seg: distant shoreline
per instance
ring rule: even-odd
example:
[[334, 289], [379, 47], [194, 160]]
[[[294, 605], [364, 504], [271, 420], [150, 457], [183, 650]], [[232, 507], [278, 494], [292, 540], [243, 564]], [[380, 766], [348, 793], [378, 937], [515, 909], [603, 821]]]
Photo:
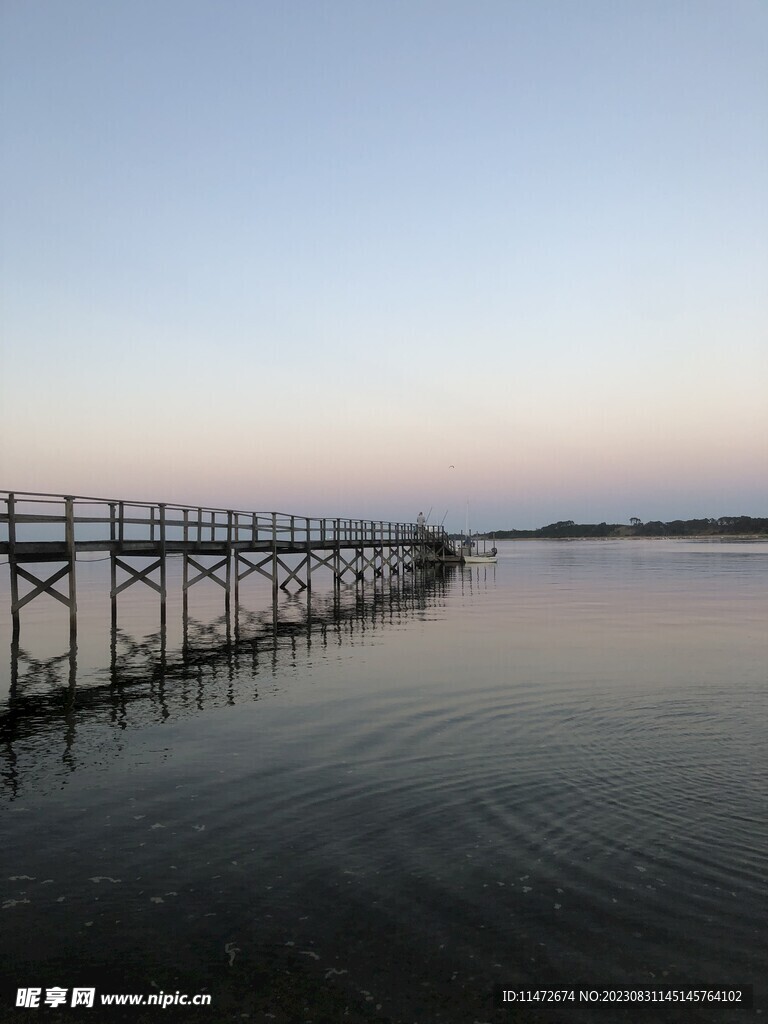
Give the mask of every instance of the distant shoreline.
[[615, 541], [619, 542], [628, 541], [722, 541], [729, 542], [768, 541], [768, 533], [756, 534], [712, 534], [690, 535], [659, 535], [653, 536], [631, 535], [622, 535], [616, 534], [605, 536], [576, 535], [564, 537], [544, 536], [504, 536], [489, 533], [476, 535], [478, 539], [521, 542], [556, 541], [566, 542], [573, 541]]
[[739, 515], [697, 519], [665, 521], [655, 520], [644, 522], [634, 516], [629, 523], [577, 523], [572, 520], [561, 520], [536, 529], [504, 529], [484, 532], [481, 536], [487, 539], [508, 540], [584, 540], [683, 539], [702, 541], [707, 540], [768, 540], [768, 518]]

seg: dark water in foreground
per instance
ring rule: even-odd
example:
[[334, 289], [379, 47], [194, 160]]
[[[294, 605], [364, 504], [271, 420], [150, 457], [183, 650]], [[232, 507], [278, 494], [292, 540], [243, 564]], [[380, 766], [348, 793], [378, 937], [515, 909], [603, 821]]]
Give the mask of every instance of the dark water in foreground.
[[[178, 608], [170, 606], [167, 635], [158, 634], [155, 596], [135, 586], [120, 607], [120, 631], [110, 637], [107, 562], [81, 567], [78, 650], [69, 658], [64, 609], [45, 598], [27, 607], [15, 666], [4, 612], [0, 685], [0, 935], [4, 984], [0, 1021], [54, 1016], [110, 1022], [125, 1019], [119, 1009], [13, 1009], [17, 986], [90, 986], [110, 993], [211, 993], [213, 1007], [144, 1010], [140, 1020], [461, 1022], [562, 1020], [727, 1021], [765, 1018], [768, 848], [768, 544], [616, 541], [506, 544], [496, 567], [453, 570], [418, 587], [408, 583], [313, 595], [309, 628], [306, 598], [281, 598], [277, 630], [263, 591], [246, 588], [237, 619], [223, 620], [223, 592], [209, 583], [195, 588], [185, 637]], [[755, 1010], [724, 1007], [493, 1006], [493, 988], [647, 988], [755, 985]], [[7, 609], [7, 567], [0, 578]]]

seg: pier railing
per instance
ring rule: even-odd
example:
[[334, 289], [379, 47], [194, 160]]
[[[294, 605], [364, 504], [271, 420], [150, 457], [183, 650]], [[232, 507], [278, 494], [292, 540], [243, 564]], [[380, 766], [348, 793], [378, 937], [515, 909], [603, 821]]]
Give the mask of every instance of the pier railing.
[[[166, 593], [166, 556], [176, 553], [184, 557], [183, 592], [201, 579], [210, 579], [223, 586], [228, 598], [233, 581], [236, 599], [240, 581], [255, 571], [271, 581], [275, 590], [294, 584], [301, 589], [311, 587], [312, 572], [323, 566], [332, 571], [336, 585], [350, 574], [356, 581], [413, 571], [415, 566], [454, 557], [453, 546], [442, 528], [410, 523], [306, 516], [277, 512], [267, 513], [158, 502], [0, 490], [0, 556], [7, 554], [11, 573], [11, 609], [15, 622], [21, 608], [40, 594], [48, 594], [66, 605], [74, 619], [76, 607], [76, 560], [79, 552], [107, 552], [112, 562], [111, 600], [130, 585], [141, 581], [159, 593], [164, 610]], [[50, 576], [42, 580], [23, 565], [48, 562], [64, 564]], [[136, 567], [128, 558], [150, 559], [152, 564]], [[19, 582], [31, 583], [31, 589], [21, 595]], [[219, 559], [211, 565], [199, 560], [207, 555]], [[68, 585], [64, 594], [54, 585], [61, 580]], [[118, 569], [128, 576], [118, 583]]]
[[[7, 554], [14, 545], [20, 554], [52, 554], [55, 550], [51, 544], [74, 545], [77, 550], [107, 550], [116, 545], [166, 542], [175, 546], [211, 543], [226, 543], [252, 549], [276, 540], [281, 544], [300, 545], [338, 542], [349, 546], [387, 542], [404, 543], [425, 537], [433, 541], [447, 537], [442, 527], [362, 519], [315, 517], [276, 512], [267, 513], [168, 503], [23, 492], [0, 491], [0, 552]], [[43, 537], [41, 528], [59, 526], [59, 538]]]

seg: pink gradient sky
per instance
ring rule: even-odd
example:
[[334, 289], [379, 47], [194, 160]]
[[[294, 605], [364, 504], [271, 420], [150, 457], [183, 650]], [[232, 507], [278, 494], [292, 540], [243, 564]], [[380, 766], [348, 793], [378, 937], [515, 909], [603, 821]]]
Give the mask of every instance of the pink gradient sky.
[[63, 6], [42, 1], [6, 7], [3, 32], [0, 191], [5, 238], [0, 279], [0, 487], [403, 520], [430, 509], [451, 528], [462, 526], [468, 499], [475, 528], [535, 527], [560, 518], [599, 522], [768, 513], [768, 8], [758, 3], [696, 5], [488, 3], [483, 20], [467, 2], [307, 7], [300, 22], [278, 5], [194, 3], [107, 5], [81, 0]]

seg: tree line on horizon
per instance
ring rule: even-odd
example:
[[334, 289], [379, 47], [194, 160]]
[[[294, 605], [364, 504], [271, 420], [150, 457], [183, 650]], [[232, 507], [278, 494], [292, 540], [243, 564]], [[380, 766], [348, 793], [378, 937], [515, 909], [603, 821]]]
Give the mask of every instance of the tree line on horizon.
[[758, 518], [746, 516], [725, 516], [715, 519], [711, 518], [684, 520], [676, 520], [669, 522], [655, 521], [643, 522], [634, 516], [628, 524], [578, 524], [571, 520], [559, 521], [534, 530], [498, 530], [484, 535], [501, 539], [529, 539], [536, 538], [559, 539], [627, 537], [680, 537], [693, 536], [768, 535], [768, 518]]

